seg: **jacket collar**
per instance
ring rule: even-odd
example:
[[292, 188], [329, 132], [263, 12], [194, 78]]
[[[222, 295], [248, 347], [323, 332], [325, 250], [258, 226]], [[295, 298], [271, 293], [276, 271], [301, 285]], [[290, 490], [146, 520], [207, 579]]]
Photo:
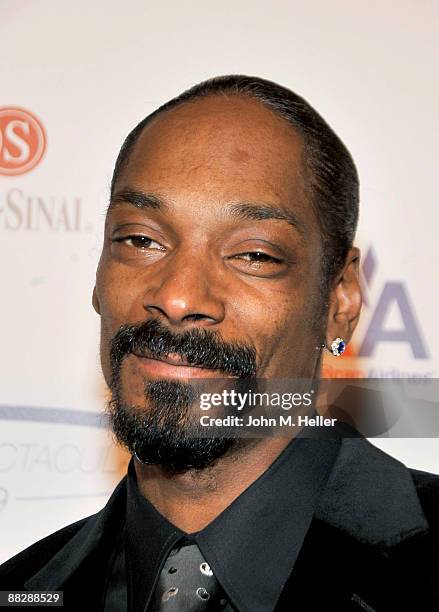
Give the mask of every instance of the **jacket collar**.
[[428, 531], [429, 527], [421, 506], [419, 499], [410, 471], [402, 463], [380, 450], [362, 437], [348, 437], [343, 439], [339, 453], [317, 510], [315, 517], [364, 544], [388, 548], [396, 545], [408, 538]]
[[[344, 438], [339, 453], [314, 517], [365, 544], [392, 547], [412, 536], [428, 532], [428, 523], [422, 510], [410, 472], [404, 465], [372, 445], [365, 438]], [[84, 525], [50, 561], [23, 584], [29, 590], [59, 590], [86, 558], [110, 534], [117, 535], [124, 521], [126, 505], [126, 476], [118, 485], [104, 508], [86, 521]]]

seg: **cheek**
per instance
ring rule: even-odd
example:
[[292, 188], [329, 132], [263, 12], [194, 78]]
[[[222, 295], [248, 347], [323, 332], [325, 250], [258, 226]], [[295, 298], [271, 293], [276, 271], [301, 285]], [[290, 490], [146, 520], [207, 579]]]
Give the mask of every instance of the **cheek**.
[[102, 369], [106, 383], [109, 387], [110, 385], [111, 370], [110, 361], [109, 349], [111, 337], [106, 326], [104, 317], [101, 313], [100, 347], [100, 357]]
[[[134, 283], [132, 278], [124, 266], [113, 261], [109, 258], [104, 258], [100, 265], [97, 273], [96, 282], [98, 292], [101, 311], [102, 323], [102, 330], [105, 336], [114, 334], [122, 324], [135, 321], [135, 317], [143, 317], [142, 309], [139, 306], [139, 283]], [[136, 312], [136, 307], [140, 311]]]
[[134, 292], [130, 290], [130, 285], [124, 275], [113, 265], [108, 265], [104, 263], [99, 266], [96, 278], [96, 284], [99, 300], [101, 316], [100, 335], [100, 351], [101, 363], [105, 379], [108, 385], [110, 378], [111, 371], [110, 364], [110, 344], [113, 337], [123, 324], [130, 322], [134, 322], [136, 314], [139, 319], [142, 317], [142, 313], [133, 313], [135, 301]]
[[240, 331], [253, 341], [258, 351], [260, 363], [260, 375], [268, 377], [295, 377], [306, 376], [315, 356], [315, 319], [316, 311], [315, 292], [311, 291], [309, 287], [296, 287], [285, 290], [273, 292], [252, 300], [248, 295], [242, 301], [242, 311], [240, 317]]

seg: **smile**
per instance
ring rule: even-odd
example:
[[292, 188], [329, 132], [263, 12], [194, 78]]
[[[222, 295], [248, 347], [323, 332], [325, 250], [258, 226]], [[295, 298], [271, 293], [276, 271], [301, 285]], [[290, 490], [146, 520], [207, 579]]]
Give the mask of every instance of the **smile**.
[[230, 377], [219, 371], [206, 368], [189, 365], [176, 355], [169, 355], [163, 359], [154, 358], [133, 354], [136, 363], [143, 373], [158, 378], [221, 378]]

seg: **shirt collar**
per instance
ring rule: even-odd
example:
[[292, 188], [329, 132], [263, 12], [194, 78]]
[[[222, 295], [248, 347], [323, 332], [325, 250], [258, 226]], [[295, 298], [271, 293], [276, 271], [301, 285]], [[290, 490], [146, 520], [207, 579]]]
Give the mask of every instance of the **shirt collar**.
[[[210, 524], [192, 536], [233, 605], [242, 612], [255, 612], [273, 609], [287, 579], [291, 572], [312, 519], [320, 495], [328, 478], [339, 449], [339, 439], [307, 439], [299, 437], [290, 443], [266, 471]], [[164, 561], [176, 543], [187, 535], [162, 516], [138, 489], [133, 459], [128, 467], [127, 494], [127, 529], [128, 587], [135, 609], [142, 609], [152, 594]]]
[[133, 457], [128, 465], [127, 482], [127, 514], [126, 531], [127, 585], [128, 597], [131, 604], [128, 609], [137, 610], [143, 610], [151, 597], [158, 579], [163, 564], [170, 552], [177, 542], [186, 536], [185, 532], [177, 528], [158, 512], [152, 504], [141, 494], [138, 486]]

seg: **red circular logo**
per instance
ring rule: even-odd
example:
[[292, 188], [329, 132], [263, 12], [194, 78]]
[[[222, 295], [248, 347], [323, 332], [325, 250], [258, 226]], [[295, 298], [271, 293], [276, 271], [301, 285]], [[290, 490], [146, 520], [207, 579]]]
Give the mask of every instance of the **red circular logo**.
[[0, 107], [0, 175], [19, 175], [28, 172], [38, 164], [44, 155], [46, 144], [46, 135], [40, 120], [30, 112], [22, 108], [14, 107]]

